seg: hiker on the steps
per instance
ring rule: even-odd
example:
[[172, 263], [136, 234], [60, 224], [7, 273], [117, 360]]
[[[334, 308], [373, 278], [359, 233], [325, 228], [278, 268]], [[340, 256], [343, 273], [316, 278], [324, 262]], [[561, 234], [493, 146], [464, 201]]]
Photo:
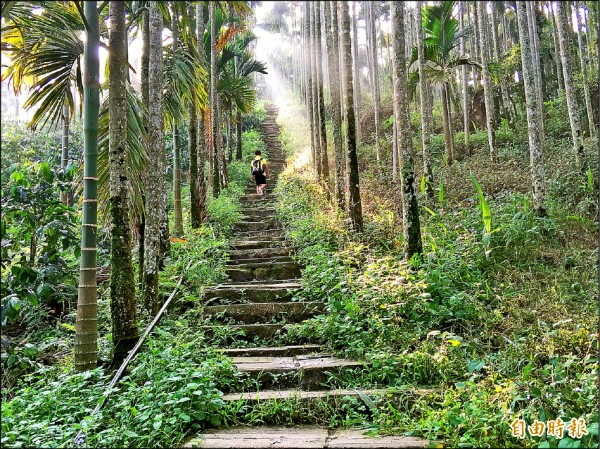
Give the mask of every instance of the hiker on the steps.
[[261, 150], [256, 150], [254, 159], [251, 163], [251, 180], [256, 181], [258, 195], [264, 195], [263, 191], [266, 186], [267, 177], [270, 178], [270, 174], [269, 167], [261, 156]]

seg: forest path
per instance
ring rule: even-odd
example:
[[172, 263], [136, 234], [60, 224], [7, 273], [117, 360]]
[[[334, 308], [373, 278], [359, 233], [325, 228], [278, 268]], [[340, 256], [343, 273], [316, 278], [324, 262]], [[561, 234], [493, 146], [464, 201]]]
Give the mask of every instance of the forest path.
[[[346, 371], [364, 366], [361, 362], [333, 357], [316, 344], [282, 345], [276, 343], [285, 333], [287, 324], [300, 322], [326, 311], [326, 303], [321, 301], [297, 301], [294, 295], [300, 288], [301, 267], [290, 257], [290, 249], [282, 234], [282, 227], [275, 214], [275, 197], [273, 189], [279, 175], [285, 169], [285, 160], [278, 137], [280, 128], [275, 121], [277, 110], [267, 106], [268, 115], [261, 126], [261, 134], [267, 150], [267, 161], [272, 174], [263, 197], [258, 197], [253, 184], [248, 184], [246, 194], [242, 197], [243, 219], [235, 225], [236, 240], [232, 246], [226, 271], [230, 282], [206, 290], [204, 298], [204, 315], [210, 319], [211, 325], [203, 327], [206, 332], [223, 332], [224, 328], [236, 335], [236, 339], [225, 339], [223, 353], [232, 357], [234, 364], [241, 374], [240, 390], [224, 395], [223, 400], [238, 410], [238, 418], [267, 411], [287, 403], [275, 421], [293, 427], [235, 427], [208, 431], [187, 442], [186, 447], [219, 448], [262, 448], [281, 447], [300, 448], [349, 447], [382, 448], [425, 447], [427, 441], [411, 437], [368, 438], [358, 430], [331, 430], [313, 425], [323, 423], [326, 417], [318, 415], [326, 410], [335, 413], [350, 401], [355, 401], [364, 394], [371, 396], [385, 395], [385, 390], [358, 391], [324, 386]], [[240, 335], [251, 343], [240, 343]]]

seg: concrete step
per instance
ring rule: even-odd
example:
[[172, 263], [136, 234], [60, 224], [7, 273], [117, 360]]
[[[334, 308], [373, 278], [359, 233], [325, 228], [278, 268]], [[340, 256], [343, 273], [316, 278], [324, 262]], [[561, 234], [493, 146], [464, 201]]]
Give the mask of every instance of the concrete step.
[[250, 356], [240, 357], [234, 357], [232, 361], [236, 368], [247, 377], [259, 383], [261, 389], [285, 389], [298, 388], [304, 391], [318, 390], [332, 375], [336, 375], [345, 370], [363, 367], [362, 363], [356, 361], [341, 359], [328, 355], [305, 355], [281, 357]]
[[[267, 207], [269, 208], [261, 207], [252, 207], [250, 208], [246, 208], [242, 210], [242, 219], [249, 221], [258, 221], [272, 218], [276, 218], [276, 211], [274, 207]], [[250, 218], [252, 220], [247, 220]]]
[[308, 302], [277, 302], [255, 303], [217, 305], [204, 307], [203, 313], [205, 317], [213, 317], [213, 319], [232, 319], [239, 323], [250, 324], [262, 322], [268, 322], [278, 317], [283, 317], [287, 323], [292, 322], [296, 323], [315, 316], [325, 311], [327, 306], [325, 302], [313, 301]]
[[248, 259], [271, 258], [281, 256], [289, 256], [290, 251], [288, 247], [261, 247], [257, 248], [247, 249], [234, 250], [229, 252], [230, 260], [243, 260]]
[[293, 449], [323, 448], [338, 449], [360, 448], [369, 449], [413, 448], [423, 448], [428, 447], [428, 441], [420, 438], [409, 436], [383, 436], [372, 437], [366, 436], [364, 430], [350, 429], [331, 429], [315, 426], [286, 427], [278, 426], [274, 427], [256, 426], [254, 427], [238, 427], [208, 430], [187, 442], [183, 447], [188, 448], [223, 449], [223, 448], [238, 449], [284, 448]]
[[256, 239], [261, 240], [265, 237], [282, 237], [283, 231], [282, 229], [274, 229], [268, 230], [260, 229], [262, 230], [246, 231], [240, 231], [236, 233], [237, 239], [243, 240], [252, 238]]
[[288, 280], [284, 280], [280, 282], [272, 281], [267, 282], [249, 283], [227, 284], [222, 286], [209, 288], [204, 291], [205, 304], [224, 303], [247, 303], [251, 302], [255, 303], [274, 302], [278, 301], [280, 302], [290, 300], [293, 296], [295, 291], [298, 291], [301, 287], [300, 283]]
[[249, 209], [245, 211], [242, 211], [244, 215], [254, 216], [257, 215], [262, 214], [273, 213], [273, 215], [276, 211], [276, 209], [274, 208], [263, 208], [259, 209]]
[[230, 265], [251, 264], [278, 264], [284, 262], [293, 262], [292, 258], [288, 255], [280, 255], [278, 256], [274, 255], [270, 255], [270, 257], [262, 257], [258, 258], [254, 257], [249, 257], [244, 259], [240, 258], [232, 259], [226, 264]]
[[[264, 193], [272, 193], [275, 188], [274, 184], [275, 184], [276, 179], [272, 179], [277, 177], [273, 175], [272, 175], [266, 187], [263, 190]], [[255, 182], [250, 182], [252, 183], [247, 184], [246, 191], [249, 195], [250, 194], [256, 193], [256, 187], [257, 187]]]
[[[243, 337], [251, 339], [257, 338], [266, 339], [271, 339], [278, 333], [285, 333], [285, 324], [277, 323], [279, 324], [257, 324], [235, 325], [228, 325], [227, 327], [234, 332], [242, 332]], [[205, 325], [200, 327], [207, 335], [212, 335], [215, 329], [223, 327], [219, 325]]]
[[[291, 400], [303, 403], [312, 403], [320, 401], [337, 401], [342, 400], [347, 397], [350, 398], [356, 398], [360, 397], [359, 393], [355, 390], [343, 390], [345, 389], [331, 390], [303, 391], [296, 389], [288, 390], [265, 390], [256, 392], [234, 393], [226, 394], [221, 398], [226, 402], [236, 402], [243, 401], [249, 404], [257, 404], [268, 401], [280, 401]], [[382, 397], [389, 394], [388, 390], [382, 389], [376, 390], [362, 390], [362, 392], [371, 398], [376, 397]]]
[[233, 226], [234, 231], [246, 232], [249, 231], [262, 231], [279, 230], [283, 229], [281, 223], [273, 219], [267, 219], [260, 221], [243, 221], [235, 223]]
[[287, 243], [283, 236], [268, 236], [260, 238], [253, 236], [248, 236], [234, 242], [230, 244], [230, 250], [240, 250], [261, 249], [282, 247], [286, 247]]
[[269, 347], [247, 348], [241, 348], [227, 349], [223, 350], [223, 354], [230, 357], [241, 357], [245, 356], [252, 357], [281, 357], [288, 356], [288, 357], [305, 354], [313, 354], [317, 352], [322, 352], [323, 347], [319, 345], [290, 345], [286, 346]]
[[301, 275], [301, 267], [294, 262], [280, 262], [282, 263], [271, 264], [259, 263], [243, 264], [227, 266], [225, 271], [230, 280], [236, 282], [250, 281], [253, 280], [288, 279], [299, 278]]
[[276, 197], [274, 194], [270, 194], [268, 193], [263, 195], [259, 195], [255, 193], [241, 195], [240, 200], [242, 204], [246, 203], [261, 202], [272, 201], [276, 199]]

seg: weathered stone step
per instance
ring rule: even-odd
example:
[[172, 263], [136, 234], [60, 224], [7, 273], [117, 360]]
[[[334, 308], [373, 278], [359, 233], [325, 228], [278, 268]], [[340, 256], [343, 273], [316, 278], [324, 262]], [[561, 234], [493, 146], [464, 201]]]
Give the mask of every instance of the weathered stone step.
[[259, 383], [261, 389], [277, 388], [281, 389], [298, 388], [305, 391], [316, 390], [330, 378], [331, 374], [338, 374], [344, 370], [362, 367], [362, 363], [356, 361], [341, 359], [328, 355], [317, 355], [306, 355], [282, 357], [234, 357], [232, 362], [241, 373]]
[[271, 281], [267, 283], [263, 282], [256, 283], [228, 284], [222, 286], [206, 289], [204, 293], [205, 304], [212, 304], [216, 302], [241, 303], [246, 303], [250, 302], [259, 303], [290, 300], [293, 296], [295, 292], [302, 288], [300, 283], [285, 280], [281, 282]]
[[[226, 402], [234, 402], [243, 401], [249, 404], [256, 404], [268, 401], [277, 401], [292, 400], [303, 403], [330, 400], [337, 401], [342, 400], [347, 397], [352, 398], [359, 397], [359, 393], [355, 390], [343, 390], [345, 389], [314, 391], [305, 391], [293, 389], [291, 390], [264, 390], [256, 392], [234, 393], [226, 394], [221, 398]], [[390, 393], [385, 389], [380, 389], [376, 390], [362, 390], [363, 393], [370, 397], [375, 396], [385, 396]]]
[[205, 317], [213, 317], [217, 316], [224, 319], [232, 319], [247, 324], [252, 324], [260, 322], [270, 321], [275, 317], [284, 315], [286, 322], [292, 322], [296, 323], [315, 316], [326, 311], [326, 303], [317, 301], [309, 302], [277, 302], [255, 303], [223, 305], [206, 306], [203, 311]]
[[252, 208], [243, 210], [242, 213], [244, 215], [255, 216], [257, 215], [262, 216], [262, 214], [268, 214], [275, 213], [276, 209], [272, 207], [268, 207], [270, 208]]
[[230, 357], [241, 357], [245, 356], [254, 357], [276, 357], [291, 356], [321, 352], [323, 348], [319, 345], [289, 345], [287, 346], [268, 347], [248, 348], [236, 348], [223, 350], [223, 354]]
[[281, 224], [277, 221], [272, 219], [271, 220], [257, 221], [244, 221], [238, 222], [233, 225], [233, 229], [237, 231], [245, 232], [250, 231], [258, 231], [281, 230], [282, 228]]
[[329, 429], [315, 426], [289, 427], [237, 427], [222, 429], [209, 430], [188, 441], [184, 447], [189, 448], [221, 449], [225, 448], [239, 449], [283, 448], [294, 449], [320, 448], [343, 449], [355, 448], [374, 449], [411, 448], [423, 448], [428, 446], [427, 440], [415, 437], [395, 436], [371, 437], [364, 435], [365, 430], [343, 429]]
[[238, 260], [276, 257], [281, 256], [289, 256], [289, 247], [260, 247], [256, 248], [235, 250], [229, 252], [229, 256], [231, 260]]
[[279, 279], [289, 279], [301, 277], [300, 267], [294, 262], [282, 262], [272, 265], [261, 263], [253, 263], [228, 266], [225, 271], [229, 278], [235, 282], [256, 280]]
[[229, 265], [252, 264], [278, 264], [284, 262], [293, 262], [293, 260], [290, 256], [286, 254], [287, 255], [271, 255], [268, 257], [264, 257], [260, 258], [250, 257], [243, 259], [239, 258], [230, 260], [226, 263]]
[[267, 193], [263, 195], [259, 195], [255, 193], [248, 193], [250, 194], [241, 195], [240, 200], [243, 204], [244, 202], [248, 203], [260, 201], [263, 202], [269, 200], [273, 200], [277, 197], [275, 195], [271, 193]]
[[[283, 330], [285, 331], [285, 324], [279, 323], [275, 324], [257, 324], [235, 325], [228, 325], [227, 327], [234, 332], [240, 332], [247, 338], [252, 339], [256, 337], [263, 339], [271, 339], [279, 332]], [[207, 334], [210, 335], [218, 328], [223, 327], [219, 325], [207, 325], [200, 328]]]
[[276, 221], [277, 219], [275, 211], [264, 212], [260, 210], [254, 211], [243, 211], [241, 219], [238, 223], [261, 222]]
[[230, 244], [230, 249], [233, 250], [255, 249], [259, 249], [282, 247], [284, 247], [288, 244], [283, 236], [267, 236], [260, 238], [253, 236], [249, 236], [242, 239], [236, 241]]
[[282, 237], [283, 229], [262, 229], [260, 230], [237, 232], [237, 237], [241, 240], [248, 238], [253, 238], [261, 240], [265, 237]]

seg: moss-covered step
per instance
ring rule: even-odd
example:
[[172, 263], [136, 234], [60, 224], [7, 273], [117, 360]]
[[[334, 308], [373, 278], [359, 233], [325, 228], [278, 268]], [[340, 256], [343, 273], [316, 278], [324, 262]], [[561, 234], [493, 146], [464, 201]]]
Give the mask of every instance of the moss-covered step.
[[220, 448], [247, 449], [275, 448], [316, 449], [322, 448], [339, 449], [361, 448], [368, 449], [418, 448], [428, 447], [428, 441], [420, 438], [409, 436], [379, 436], [375, 437], [367, 436], [364, 430], [350, 429], [329, 429], [325, 427], [311, 426], [291, 427], [273, 427], [260, 426], [256, 427], [238, 427], [209, 430], [188, 441], [184, 447], [191, 448], [215, 449]]
[[281, 230], [282, 228], [281, 223], [274, 219], [263, 219], [265, 220], [256, 219], [256, 221], [241, 221], [234, 224], [233, 227], [234, 231], [239, 231], [243, 232], [252, 231], [256, 231]]
[[264, 258], [265, 259], [285, 256], [289, 256], [290, 251], [289, 247], [257, 247], [259, 248], [242, 249], [229, 251], [229, 256], [231, 261], [237, 260], [258, 259]]
[[273, 318], [285, 316], [286, 322], [299, 322], [322, 313], [326, 310], [326, 303], [318, 301], [312, 301], [308, 302], [278, 302], [256, 303], [217, 305], [205, 307], [203, 311], [205, 317], [217, 317], [225, 319], [230, 319], [247, 324], [271, 321]]
[[232, 362], [243, 375], [253, 381], [253, 385], [258, 384], [261, 389], [282, 389], [299, 388], [305, 391], [318, 390], [331, 376], [339, 375], [342, 371], [362, 367], [362, 363], [357, 361], [342, 359], [329, 355], [322, 355], [316, 354], [311, 355], [287, 356], [283, 357], [261, 356], [253, 356], [233, 357]]
[[234, 302], [241, 303], [254, 302], [259, 303], [290, 300], [295, 292], [301, 288], [301, 284], [297, 282], [286, 280], [280, 282], [270, 282], [227, 284], [221, 286], [208, 288], [203, 292], [204, 303], [214, 304], [220, 301]]
[[239, 282], [255, 280], [263, 280], [278, 279], [280, 280], [298, 278], [301, 274], [301, 270], [299, 265], [293, 262], [270, 263], [258, 262], [235, 265], [228, 265], [225, 270], [226, 274], [232, 282]]

